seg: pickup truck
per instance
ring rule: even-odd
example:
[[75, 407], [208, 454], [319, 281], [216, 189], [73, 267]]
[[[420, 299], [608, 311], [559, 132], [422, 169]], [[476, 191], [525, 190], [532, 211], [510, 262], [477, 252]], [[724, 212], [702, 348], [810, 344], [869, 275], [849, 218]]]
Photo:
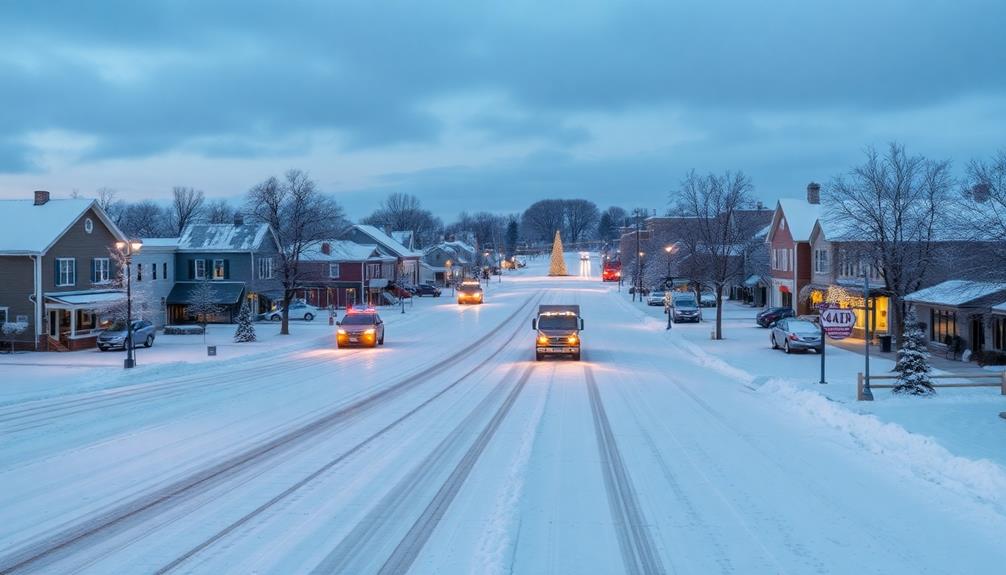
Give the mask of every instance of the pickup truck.
[[537, 316], [532, 321], [532, 327], [536, 332], [536, 351], [535, 355], [537, 362], [549, 355], [566, 355], [577, 361], [581, 359], [581, 344], [580, 333], [584, 328], [584, 323], [580, 315], [579, 305], [539, 305]]

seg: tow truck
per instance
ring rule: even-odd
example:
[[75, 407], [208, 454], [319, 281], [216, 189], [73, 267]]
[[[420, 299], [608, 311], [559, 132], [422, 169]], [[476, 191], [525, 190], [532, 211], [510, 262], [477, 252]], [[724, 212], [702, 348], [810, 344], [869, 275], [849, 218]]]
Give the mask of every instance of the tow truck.
[[536, 361], [540, 361], [547, 355], [566, 355], [577, 361], [581, 359], [581, 344], [580, 333], [584, 328], [584, 323], [580, 315], [579, 305], [539, 305], [537, 316], [532, 321], [532, 327], [536, 332]]
[[373, 306], [364, 309], [352, 308], [348, 310], [342, 321], [337, 322], [338, 328], [336, 342], [338, 348], [354, 345], [374, 347], [384, 344], [384, 337], [385, 333], [383, 321]]
[[457, 303], [460, 305], [471, 303], [478, 304], [482, 304], [484, 299], [483, 291], [478, 280], [466, 280], [461, 282], [457, 289]]
[[616, 282], [620, 281], [621, 275], [621, 265], [620, 261], [609, 261], [604, 262], [602, 270], [602, 281], [607, 282], [612, 281]]

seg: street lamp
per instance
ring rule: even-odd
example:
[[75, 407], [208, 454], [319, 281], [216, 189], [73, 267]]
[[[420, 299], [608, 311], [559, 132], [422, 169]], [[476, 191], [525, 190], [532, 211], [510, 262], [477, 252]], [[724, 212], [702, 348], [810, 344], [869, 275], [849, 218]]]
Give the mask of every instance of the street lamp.
[[670, 256], [675, 252], [675, 247], [673, 244], [665, 247], [664, 250], [668, 254], [667, 263], [667, 277], [670, 277], [671, 273], [671, 261]]
[[452, 267], [453, 263], [449, 258], [445, 263], [446, 272], [447, 276], [445, 280], [452, 288], [452, 298], [454, 295], [454, 284], [452, 274]]
[[638, 294], [640, 302], [644, 302], [643, 293], [642, 262], [645, 252], [639, 251], [637, 255], [637, 262], [636, 287], [635, 291], [637, 295]]
[[124, 241], [119, 241], [115, 243], [115, 247], [122, 255], [125, 261], [127, 268], [126, 278], [127, 290], [127, 332], [126, 347], [127, 355], [124, 361], [124, 368], [128, 369], [135, 367], [135, 362], [133, 340], [133, 334], [131, 310], [131, 260], [133, 255], [139, 252], [142, 247], [142, 242], [138, 240], [128, 242]]

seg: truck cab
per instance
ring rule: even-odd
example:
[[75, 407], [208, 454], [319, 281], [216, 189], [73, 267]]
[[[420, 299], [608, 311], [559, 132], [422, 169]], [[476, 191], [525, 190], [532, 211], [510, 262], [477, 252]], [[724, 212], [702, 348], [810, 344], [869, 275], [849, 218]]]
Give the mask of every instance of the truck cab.
[[578, 361], [581, 357], [581, 342], [580, 333], [584, 328], [584, 323], [580, 315], [579, 305], [539, 305], [537, 316], [532, 321], [532, 328], [536, 333], [536, 360], [539, 361], [550, 355], [567, 356]]

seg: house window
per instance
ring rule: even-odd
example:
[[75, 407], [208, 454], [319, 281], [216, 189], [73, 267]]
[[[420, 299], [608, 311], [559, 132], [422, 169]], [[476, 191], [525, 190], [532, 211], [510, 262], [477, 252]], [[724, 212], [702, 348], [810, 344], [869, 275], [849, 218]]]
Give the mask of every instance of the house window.
[[137, 275], [136, 280], [138, 281], [142, 281], [142, 272], [143, 268], [142, 267], [142, 263], [137, 263]]
[[9, 314], [9, 307], [0, 307], [0, 325], [8, 322]]
[[75, 285], [76, 281], [75, 274], [75, 258], [56, 258], [56, 285], [59, 287]]
[[367, 264], [367, 279], [383, 277], [381, 275], [381, 264]]
[[957, 337], [956, 326], [956, 312], [946, 310], [930, 309], [930, 341], [937, 343], [947, 343], [948, 338]]
[[199, 259], [194, 260], [194, 279], [202, 280], [206, 278], [206, 271], [205, 260]]
[[329, 278], [340, 278], [340, 264], [336, 263], [329, 263]]
[[165, 280], [169, 279], [168, 278], [167, 267], [167, 263], [163, 261], [162, 266], [162, 278]]
[[93, 261], [93, 266], [92, 283], [99, 284], [108, 283], [110, 280], [110, 262], [109, 258], [95, 258]]
[[815, 273], [825, 274], [830, 271], [829, 260], [829, 252], [825, 249], [815, 250], [814, 265], [814, 269]]
[[157, 280], [158, 278], [157, 270], [158, 270], [156, 263], [155, 263], [151, 265], [152, 271], [152, 280]]
[[213, 265], [213, 279], [216, 280], [225, 279], [225, 260], [221, 259], [215, 259]]
[[273, 279], [273, 258], [269, 257], [270, 258], [260, 258], [258, 261], [258, 275], [259, 279]]

